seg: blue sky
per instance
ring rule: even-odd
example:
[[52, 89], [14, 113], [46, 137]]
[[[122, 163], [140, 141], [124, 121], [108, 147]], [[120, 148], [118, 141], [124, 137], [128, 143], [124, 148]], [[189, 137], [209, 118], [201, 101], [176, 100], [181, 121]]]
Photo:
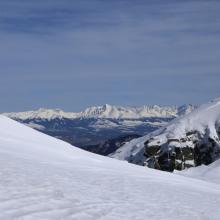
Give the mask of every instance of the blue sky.
[[178, 105], [185, 103], [203, 103], [220, 95], [220, 1], [210, 0], [183, 0], [84, 0], [80, 1], [74, 0], [0, 0], [0, 84], [1, 112], [8, 111], [18, 111], [34, 109], [41, 107], [54, 108], [60, 108], [71, 111], [77, 111], [89, 106], [105, 104], [126, 105], [141, 105], [145, 104]]

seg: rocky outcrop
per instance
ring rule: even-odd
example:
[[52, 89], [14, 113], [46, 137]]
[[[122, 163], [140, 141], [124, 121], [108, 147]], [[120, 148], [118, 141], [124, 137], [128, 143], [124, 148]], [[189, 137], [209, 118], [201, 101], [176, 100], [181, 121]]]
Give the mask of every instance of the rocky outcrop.
[[146, 158], [145, 165], [152, 168], [168, 171], [179, 170], [195, 166], [203, 165], [208, 165], [216, 160], [220, 158], [220, 98], [219, 98], [201, 106], [191, 113], [177, 119], [158, 131], [146, 137], [144, 144], [144, 152]]
[[210, 133], [207, 128], [206, 131], [203, 135], [197, 131], [193, 131], [187, 132], [185, 138], [176, 139], [172, 138], [168, 138], [166, 142], [160, 145], [159, 140], [157, 145], [151, 145], [154, 141], [153, 137], [145, 142], [145, 151], [144, 153], [146, 157], [145, 166], [165, 171], [169, 171], [171, 172], [175, 170], [181, 170], [192, 167], [197, 166], [204, 164], [204, 165], [208, 165], [220, 157], [220, 151], [219, 138], [214, 139], [210, 137]]

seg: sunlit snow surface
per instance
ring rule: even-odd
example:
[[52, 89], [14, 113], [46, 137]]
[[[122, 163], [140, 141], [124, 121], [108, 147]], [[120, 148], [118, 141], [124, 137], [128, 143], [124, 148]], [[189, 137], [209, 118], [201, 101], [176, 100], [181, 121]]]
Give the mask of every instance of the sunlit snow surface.
[[195, 168], [191, 168], [180, 172], [178, 171], [174, 171], [178, 174], [190, 177], [207, 181], [212, 182], [219, 184], [220, 184], [220, 160], [218, 160], [208, 166], [204, 165]]
[[129, 219], [136, 220], [184, 220], [219, 220], [220, 212], [220, 185], [216, 183], [212, 183], [205, 180], [197, 180], [189, 177], [157, 171], [89, 153], [73, 147], [61, 141], [45, 135], [4, 117], [0, 115], [0, 218], [5, 220], [10, 219], [52, 219], [95, 220], [99, 219], [112, 220], [125, 220]]

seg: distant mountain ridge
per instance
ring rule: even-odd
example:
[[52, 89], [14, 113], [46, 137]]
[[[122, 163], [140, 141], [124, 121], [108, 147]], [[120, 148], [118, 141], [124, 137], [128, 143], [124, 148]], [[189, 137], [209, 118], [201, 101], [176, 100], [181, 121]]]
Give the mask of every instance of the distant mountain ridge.
[[2, 113], [6, 116], [15, 119], [25, 120], [30, 119], [45, 119], [50, 120], [58, 118], [74, 119], [81, 118], [101, 118], [124, 119], [136, 119], [154, 117], [175, 117], [180, 116], [192, 111], [196, 107], [192, 105], [184, 105], [179, 107], [175, 106], [162, 106], [156, 105], [150, 106], [134, 107], [130, 107], [114, 106], [106, 104], [102, 106], [98, 106], [90, 107], [81, 112], [66, 112], [60, 109], [49, 109], [41, 108], [37, 110], [31, 111], [20, 112]]
[[92, 107], [88, 108], [84, 111], [78, 113], [72, 112], [65, 112], [59, 109], [40, 109], [35, 111], [31, 111], [14, 113], [4, 113], [4, 115], [37, 130], [70, 143], [75, 146], [100, 154], [105, 155], [112, 153], [118, 148], [120, 148], [124, 141], [127, 141], [138, 136], [142, 136], [154, 131], [170, 122], [170, 121], [191, 111], [196, 107], [191, 105], [185, 105], [180, 107], [170, 106], [153, 106], [131, 107], [125, 107], [104, 105], [102, 106]]

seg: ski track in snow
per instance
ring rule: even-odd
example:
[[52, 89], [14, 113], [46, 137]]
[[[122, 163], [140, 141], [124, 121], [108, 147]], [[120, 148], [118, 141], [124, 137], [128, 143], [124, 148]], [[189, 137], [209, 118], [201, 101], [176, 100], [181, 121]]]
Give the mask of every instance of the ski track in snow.
[[[219, 220], [220, 212], [220, 186], [219, 184], [174, 174], [167, 173], [134, 165], [82, 151], [67, 144], [59, 140], [54, 139], [10, 120], [0, 118], [0, 219], [7, 220], [15, 219], [18, 220], [59, 220], [63, 219], [72, 220], [170, 220]], [[9, 135], [12, 128], [13, 134]]]

